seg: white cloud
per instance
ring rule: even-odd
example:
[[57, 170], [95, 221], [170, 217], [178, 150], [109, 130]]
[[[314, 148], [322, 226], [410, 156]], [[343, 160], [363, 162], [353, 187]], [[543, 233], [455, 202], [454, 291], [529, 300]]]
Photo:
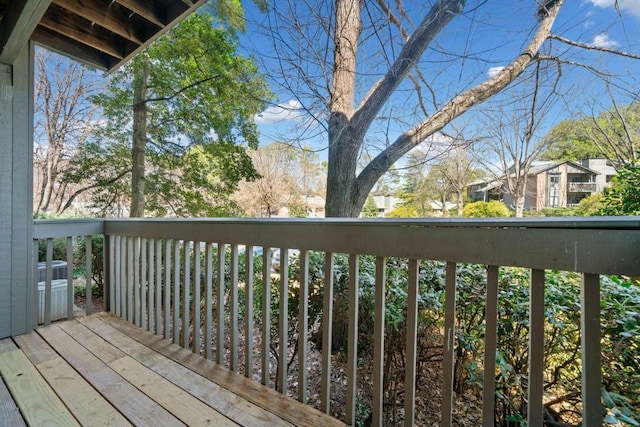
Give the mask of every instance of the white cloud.
[[300, 102], [294, 99], [291, 99], [285, 103], [276, 105], [269, 107], [260, 114], [256, 115], [255, 120], [257, 124], [267, 124], [278, 123], [286, 121], [291, 121], [301, 119], [305, 114], [304, 110]]
[[615, 40], [611, 40], [605, 33], [602, 33], [595, 36], [591, 44], [591, 45], [595, 47], [608, 48], [612, 48], [618, 45], [618, 44]]
[[640, 0], [589, 0], [594, 6], [602, 8], [613, 7], [618, 7], [622, 10], [630, 13], [636, 16], [640, 16]]
[[493, 77], [502, 71], [506, 67], [502, 66], [497, 66], [495, 67], [491, 67], [488, 69], [488, 73], [489, 77]]

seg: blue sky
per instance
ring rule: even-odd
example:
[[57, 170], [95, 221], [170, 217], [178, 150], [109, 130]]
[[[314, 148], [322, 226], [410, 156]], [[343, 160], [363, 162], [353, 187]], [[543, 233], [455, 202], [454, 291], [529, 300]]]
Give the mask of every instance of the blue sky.
[[[420, 66], [430, 84], [439, 105], [468, 88], [484, 80], [492, 73], [509, 63], [528, 42], [536, 24], [534, 0], [503, 0], [482, 2], [469, 0], [463, 14], [455, 18], [436, 38], [423, 58]], [[589, 45], [621, 50], [640, 55], [640, 0], [566, 0], [560, 15], [553, 28], [555, 34]], [[563, 118], [574, 117], [581, 111], [608, 108], [610, 102], [603, 96], [605, 87], [601, 80], [581, 67], [563, 65], [561, 85], [557, 89], [563, 95], [545, 126], [545, 131]], [[577, 49], [553, 40], [550, 53], [571, 61], [607, 71], [617, 83], [624, 82], [627, 92], [615, 90], [615, 96], [622, 102], [629, 102], [640, 87], [640, 60], [621, 58], [606, 53]], [[298, 130], [306, 124], [308, 119], [301, 107], [311, 99], [296, 100], [292, 95], [274, 85], [277, 100], [257, 118], [261, 133], [261, 142], [265, 144], [275, 140], [294, 139]], [[418, 103], [411, 84], [405, 83], [387, 105], [386, 114], [402, 116], [398, 121], [381, 121], [374, 126], [368, 136], [368, 146], [373, 155], [416, 121], [411, 117]], [[260, 58], [265, 69], [278, 66], [272, 60], [273, 54], [271, 46], [257, 27], [251, 25], [252, 21], [264, 19], [254, 7], [252, 1], [243, 1], [250, 27], [241, 40], [243, 49]], [[379, 54], [359, 68], [360, 97], [386, 68]], [[321, 158], [326, 157], [326, 136], [320, 128], [307, 133], [299, 143], [321, 151]], [[429, 1], [406, 1], [409, 16], [418, 22], [428, 9]], [[374, 50], [373, 45], [365, 44], [359, 49], [364, 55]], [[386, 54], [392, 56], [399, 46], [387, 45]], [[457, 124], [474, 119], [467, 117]], [[295, 75], [289, 79], [295, 81]]]

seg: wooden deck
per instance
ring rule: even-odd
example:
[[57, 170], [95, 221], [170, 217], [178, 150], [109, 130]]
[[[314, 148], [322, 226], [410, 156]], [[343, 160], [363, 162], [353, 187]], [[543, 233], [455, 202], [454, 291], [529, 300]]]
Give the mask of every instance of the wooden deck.
[[310, 407], [219, 366], [161, 338], [144, 331], [110, 314], [101, 313], [42, 327], [31, 333], [0, 341], [0, 425], [18, 426], [22, 425], [91, 426], [171, 426], [175, 425], [310, 426], [344, 425], [338, 421]]

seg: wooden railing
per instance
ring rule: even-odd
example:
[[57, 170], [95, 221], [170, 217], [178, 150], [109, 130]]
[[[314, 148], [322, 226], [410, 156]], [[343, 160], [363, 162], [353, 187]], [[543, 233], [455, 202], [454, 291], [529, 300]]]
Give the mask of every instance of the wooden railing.
[[[96, 235], [102, 235], [104, 227], [104, 220], [82, 219], [72, 220], [35, 220], [33, 232], [34, 291], [37, 295], [35, 299], [38, 303], [38, 323], [48, 325], [53, 320], [58, 320], [62, 318], [74, 318], [74, 273], [76, 269], [74, 253], [74, 238], [85, 237], [85, 277], [84, 281], [86, 313], [90, 315], [92, 308], [92, 239]], [[64, 269], [63, 274], [66, 281], [66, 287], [54, 286], [54, 270], [57, 266], [53, 261], [59, 261], [59, 266]], [[55, 240], [64, 247], [64, 260], [53, 260]], [[40, 270], [44, 267], [44, 281], [40, 280]], [[40, 260], [41, 247], [44, 246], [44, 258]], [[64, 281], [60, 279], [55, 282]]]
[[[289, 309], [298, 310], [297, 362], [298, 366], [297, 399], [308, 402], [309, 336], [312, 325], [308, 324], [310, 289], [309, 259], [312, 251], [324, 252], [322, 295], [320, 408], [330, 414], [335, 254], [348, 254], [348, 346], [346, 354], [346, 422], [354, 425], [356, 413], [358, 346], [359, 256], [376, 256], [371, 419], [372, 425], [382, 425], [385, 333], [385, 260], [390, 257], [407, 259], [406, 361], [404, 392], [404, 425], [414, 425], [416, 409], [416, 390], [419, 263], [423, 260], [443, 261], [446, 266], [441, 425], [452, 425], [456, 313], [457, 298], [456, 273], [461, 263], [486, 264], [485, 342], [482, 421], [485, 426], [494, 426], [499, 268], [507, 265], [531, 269], [527, 394], [528, 426], [543, 426], [544, 319], [545, 270], [563, 270], [581, 273], [582, 426], [602, 425], [600, 315], [600, 274], [640, 275], [640, 218], [604, 218], [600, 219], [532, 220], [267, 220], [153, 219], [104, 221], [105, 275], [108, 286], [107, 306], [114, 313], [147, 330], [239, 372], [239, 349], [245, 350], [242, 373], [284, 393], [289, 392], [287, 359], [291, 349], [288, 344]], [[299, 249], [299, 274], [295, 283], [288, 276], [289, 249]], [[264, 283], [277, 282], [278, 301], [273, 300], [270, 285], [255, 289], [257, 276]], [[292, 308], [287, 301], [291, 291], [298, 286], [299, 306]], [[280, 251], [280, 267], [275, 271], [271, 265], [272, 248]], [[254, 340], [259, 337], [257, 356], [259, 369], [254, 369]], [[255, 257], [262, 258], [262, 272], [253, 272]], [[260, 309], [259, 331], [253, 321], [255, 306]], [[278, 305], [277, 318], [272, 318], [271, 306]], [[274, 362], [277, 366], [274, 382], [271, 368]], [[239, 265], [243, 252], [246, 264]], [[269, 357], [273, 350], [279, 357]]]
[[578, 192], [587, 193], [593, 193], [597, 191], [597, 184], [590, 182], [568, 182], [568, 192], [574, 193]]

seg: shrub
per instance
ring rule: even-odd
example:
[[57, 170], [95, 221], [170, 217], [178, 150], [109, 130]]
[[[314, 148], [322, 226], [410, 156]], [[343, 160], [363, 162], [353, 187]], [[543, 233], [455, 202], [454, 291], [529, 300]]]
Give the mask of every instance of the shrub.
[[492, 200], [488, 202], [476, 202], [468, 204], [463, 208], [463, 217], [469, 217], [488, 218], [495, 217], [507, 217], [511, 216], [511, 212], [505, 204], [499, 201]]

